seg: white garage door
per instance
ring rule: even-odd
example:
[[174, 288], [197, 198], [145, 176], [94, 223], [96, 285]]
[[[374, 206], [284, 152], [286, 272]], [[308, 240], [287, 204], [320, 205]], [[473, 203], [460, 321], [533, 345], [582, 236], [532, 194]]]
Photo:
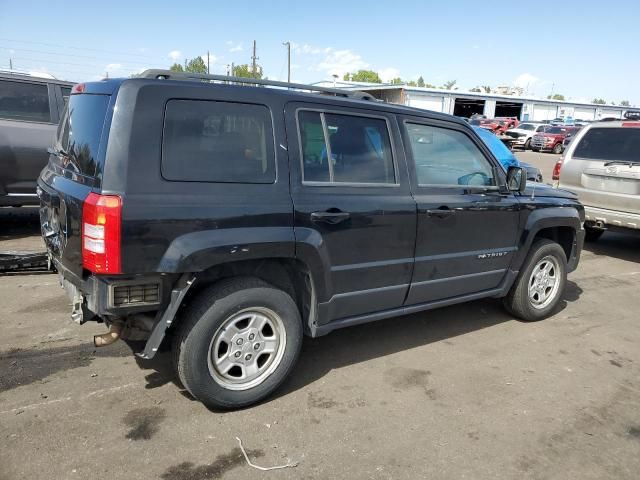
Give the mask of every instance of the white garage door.
[[574, 119], [589, 120], [594, 120], [595, 118], [595, 108], [576, 107], [574, 111]]
[[443, 97], [431, 96], [410, 96], [408, 105], [412, 107], [439, 112], [443, 112]]
[[557, 107], [552, 105], [540, 104], [534, 104], [533, 109], [533, 115], [532, 120], [536, 121], [549, 120], [553, 120], [557, 115]]

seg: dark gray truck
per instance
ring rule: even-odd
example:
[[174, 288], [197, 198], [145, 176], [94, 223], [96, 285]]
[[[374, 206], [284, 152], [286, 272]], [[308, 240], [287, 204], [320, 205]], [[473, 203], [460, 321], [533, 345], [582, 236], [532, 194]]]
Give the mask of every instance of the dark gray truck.
[[39, 173], [47, 163], [48, 157], [47, 148], [51, 146], [62, 113], [73, 83], [53, 79], [0, 71], [0, 207], [30, 205], [35, 205], [39, 203], [36, 193], [36, 184]]

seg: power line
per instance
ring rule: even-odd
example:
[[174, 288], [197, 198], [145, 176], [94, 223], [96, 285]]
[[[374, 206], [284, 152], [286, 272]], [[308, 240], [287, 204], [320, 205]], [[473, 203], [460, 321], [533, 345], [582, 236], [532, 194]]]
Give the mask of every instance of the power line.
[[9, 42], [42, 45], [59, 48], [80, 50], [101, 52], [110, 54], [119, 55], [124, 55], [137, 56], [143, 58], [147, 55], [142, 54], [119, 52], [111, 51], [107, 50], [73, 46], [56, 44], [35, 41], [17, 40], [4, 38], [0, 38], [0, 41], [5, 41]]
[[[55, 52], [40, 50], [28, 49], [16, 48], [12, 48], [1, 46], [0, 47], [7, 50], [13, 50], [34, 53], [38, 53], [55, 56], [64, 57], [84, 59], [83, 58], [96, 60], [99, 59], [95, 56], [82, 55], [63, 53]], [[151, 62], [142, 62], [136, 61], [126, 60], [126, 62], [131, 64], [146, 65]], [[113, 61], [113, 58], [108, 59]]]

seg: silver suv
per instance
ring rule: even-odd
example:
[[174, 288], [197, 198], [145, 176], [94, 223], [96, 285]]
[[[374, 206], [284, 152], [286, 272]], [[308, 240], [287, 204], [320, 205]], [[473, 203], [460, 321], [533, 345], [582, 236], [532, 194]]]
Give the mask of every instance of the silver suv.
[[625, 120], [617, 121], [597, 122], [582, 129], [569, 145], [565, 155], [559, 159], [555, 166], [552, 177], [556, 186], [574, 191], [585, 206], [585, 218], [586, 240], [595, 241], [608, 229], [640, 232], [640, 112], [626, 112]]

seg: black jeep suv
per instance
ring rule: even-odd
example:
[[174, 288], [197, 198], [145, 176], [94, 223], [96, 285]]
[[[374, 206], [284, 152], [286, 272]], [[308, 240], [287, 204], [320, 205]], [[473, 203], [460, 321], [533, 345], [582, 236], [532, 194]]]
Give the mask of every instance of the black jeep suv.
[[73, 302], [72, 317], [79, 323], [94, 319], [108, 324], [109, 332], [94, 339], [99, 346], [121, 338], [147, 341], [138, 356], [152, 358], [166, 337], [172, 338], [178, 377], [193, 396], [210, 407], [235, 408], [258, 402], [276, 389], [291, 371], [299, 352], [303, 335], [321, 336], [334, 329], [486, 297], [501, 297], [511, 314], [527, 321], [549, 317], [563, 295], [567, 274], [576, 268], [583, 243], [583, 208], [572, 193], [538, 185], [532, 190], [521, 167], [503, 168], [467, 123], [448, 115], [379, 102], [367, 94], [284, 83], [149, 70], [140, 77], [75, 85], [48, 164], [38, 179], [42, 230], [50, 255]]

